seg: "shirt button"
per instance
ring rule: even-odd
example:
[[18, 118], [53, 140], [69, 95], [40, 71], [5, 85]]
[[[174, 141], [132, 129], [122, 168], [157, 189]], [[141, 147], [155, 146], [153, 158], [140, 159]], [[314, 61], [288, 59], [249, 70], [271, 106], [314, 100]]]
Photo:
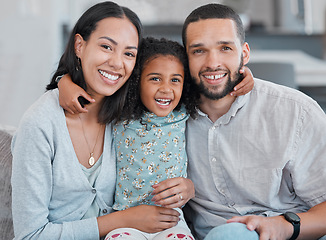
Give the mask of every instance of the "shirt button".
[[107, 213], [107, 209], [103, 209], [102, 212], [102, 213], [106, 214]]
[[96, 193], [96, 189], [92, 189], [92, 193], [95, 194]]
[[216, 162], [216, 158], [212, 158], [212, 162]]

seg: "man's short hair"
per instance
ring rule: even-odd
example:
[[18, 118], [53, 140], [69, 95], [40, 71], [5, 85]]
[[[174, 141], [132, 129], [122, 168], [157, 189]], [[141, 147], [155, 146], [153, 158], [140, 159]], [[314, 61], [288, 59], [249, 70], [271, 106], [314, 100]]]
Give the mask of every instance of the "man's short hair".
[[229, 19], [233, 20], [236, 24], [237, 28], [237, 33], [240, 40], [241, 44], [244, 44], [245, 40], [245, 33], [244, 29], [243, 24], [240, 17], [234, 10], [227, 6], [220, 4], [211, 3], [211, 4], [204, 5], [192, 11], [188, 17], [186, 19], [183, 25], [182, 34], [182, 40], [185, 47], [186, 47], [186, 32], [187, 28], [190, 23], [200, 21], [198, 20], [213, 19]]

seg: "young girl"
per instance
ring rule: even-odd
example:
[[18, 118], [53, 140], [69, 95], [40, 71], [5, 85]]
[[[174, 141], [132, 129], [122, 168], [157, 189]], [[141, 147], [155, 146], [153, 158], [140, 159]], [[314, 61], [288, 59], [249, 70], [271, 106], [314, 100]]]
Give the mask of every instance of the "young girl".
[[[123, 121], [116, 124], [113, 128], [117, 158], [117, 178], [114, 210], [122, 210], [142, 204], [152, 205], [160, 203], [153, 201], [153, 185], [170, 178], [181, 177], [186, 177], [187, 163], [185, 148], [185, 127], [189, 114], [195, 115], [195, 101], [190, 101], [189, 78], [184, 74], [188, 72], [186, 54], [182, 46], [176, 42], [163, 39], [146, 38], [142, 41], [133, 76], [132, 76], [125, 106], [122, 117]], [[181, 209], [177, 208], [180, 213], [180, 220], [177, 226], [159, 233], [151, 234], [129, 229], [117, 229], [108, 235], [106, 239], [112, 239], [117, 234], [126, 233], [137, 236], [140, 234], [147, 237], [143, 239], [172, 239], [177, 236], [183, 236], [182, 239], [193, 239], [183, 217]], [[182, 193], [173, 193], [177, 201], [182, 200]]]

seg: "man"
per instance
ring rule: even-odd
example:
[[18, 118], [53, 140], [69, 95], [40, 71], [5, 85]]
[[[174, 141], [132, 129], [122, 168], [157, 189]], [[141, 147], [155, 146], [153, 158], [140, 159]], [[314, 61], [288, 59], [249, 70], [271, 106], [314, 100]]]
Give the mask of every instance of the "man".
[[[252, 239], [317, 239], [326, 234], [326, 118], [324, 113], [315, 101], [298, 91], [268, 82], [256, 79], [253, 91], [243, 96], [235, 97], [228, 94], [238, 81], [240, 66], [248, 63], [250, 55], [249, 45], [245, 41], [244, 30], [239, 16], [228, 7], [217, 4], [208, 4], [193, 11], [185, 21], [183, 29], [183, 42], [189, 58], [190, 73], [197, 88], [200, 92], [198, 118], [189, 120], [187, 127], [187, 149], [189, 160], [189, 178], [195, 183], [196, 197], [189, 202], [187, 216], [192, 223], [197, 239], [202, 239], [209, 233], [206, 239], [220, 239], [220, 230], [225, 233], [231, 231], [230, 239], [245, 239], [246, 234]], [[241, 235], [235, 235], [238, 230]]]

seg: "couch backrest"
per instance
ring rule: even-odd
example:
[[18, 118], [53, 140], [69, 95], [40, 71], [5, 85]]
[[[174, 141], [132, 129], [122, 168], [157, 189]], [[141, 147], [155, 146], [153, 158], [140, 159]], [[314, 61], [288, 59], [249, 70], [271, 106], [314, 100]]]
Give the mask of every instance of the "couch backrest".
[[12, 162], [11, 147], [11, 143], [12, 135], [5, 131], [0, 129], [0, 239], [13, 239], [14, 235], [13, 230], [12, 218], [11, 207], [11, 176]]

